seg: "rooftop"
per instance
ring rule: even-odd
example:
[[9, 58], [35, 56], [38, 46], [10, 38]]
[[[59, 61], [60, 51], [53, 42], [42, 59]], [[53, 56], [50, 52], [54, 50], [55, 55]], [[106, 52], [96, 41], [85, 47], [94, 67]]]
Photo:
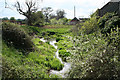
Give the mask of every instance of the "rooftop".
[[109, 2], [119, 2], [120, 0], [112, 0]]

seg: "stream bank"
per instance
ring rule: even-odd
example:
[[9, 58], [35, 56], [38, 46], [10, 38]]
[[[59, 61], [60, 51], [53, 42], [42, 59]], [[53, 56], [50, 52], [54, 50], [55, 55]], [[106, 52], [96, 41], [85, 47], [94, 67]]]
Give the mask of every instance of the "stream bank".
[[71, 66], [71, 64], [66, 62], [64, 62], [63, 63], [62, 58], [59, 57], [59, 51], [58, 46], [55, 45], [56, 41], [56, 39], [45, 40], [44, 38], [39, 39], [43, 42], [49, 42], [50, 44], [50, 45], [54, 46], [55, 50], [56, 49], [58, 50], [55, 52], [55, 56], [58, 60], [59, 59], [60, 62], [64, 65], [63, 69], [59, 71], [55, 70], [50, 70], [50, 74], [60, 75], [62, 78], [66, 78], [67, 76], [67, 74], [66, 73], [70, 70]]

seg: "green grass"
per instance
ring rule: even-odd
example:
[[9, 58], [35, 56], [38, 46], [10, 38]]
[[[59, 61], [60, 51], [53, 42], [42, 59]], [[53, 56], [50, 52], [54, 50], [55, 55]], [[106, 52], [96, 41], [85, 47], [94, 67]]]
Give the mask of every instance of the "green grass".
[[[73, 44], [72, 43], [68, 37], [69, 35], [70, 37], [72, 33], [69, 31], [74, 27], [72, 26], [68, 26], [70, 25], [66, 26], [64, 24], [64, 27], [54, 28], [42, 28], [40, 33], [38, 35], [41, 37], [45, 37], [43, 38], [47, 39], [52, 38], [56, 38], [57, 43], [55, 44], [57, 45], [59, 50], [60, 50], [59, 53], [60, 58], [61, 57], [63, 61], [68, 61], [67, 58], [68, 57], [72, 54], [66, 50], [70, 49], [72, 46], [73, 48]], [[42, 35], [42, 33], [45, 33], [45, 35], [43, 36]], [[41, 49], [45, 49], [42, 47], [41, 45]], [[53, 27], [53, 25], [51, 26], [50, 24], [49, 26]], [[50, 34], [53, 33], [55, 34]], [[55, 24], [54, 26], [56, 26]]]
[[[57, 75], [55, 75], [49, 76], [49, 70], [53, 69], [56, 70], [60, 70], [62, 69], [64, 65], [60, 63], [60, 62], [57, 58], [53, 57], [55, 56], [56, 49], [53, 46], [48, 43], [50, 42], [43, 43], [45, 42], [43, 42], [39, 40], [41, 39], [33, 37], [36, 35], [37, 37], [52, 38], [57, 38], [55, 39], [59, 42], [57, 43], [59, 50], [61, 47], [65, 47], [62, 49], [66, 52], [60, 51], [62, 59], [65, 61], [66, 61], [66, 57], [68, 57], [66, 49], [70, 48], [72, 45], [71, 43], [70, 45], [69, 39], [68, 39], [62, 35], [69, 35], [70, 31], [73, 26], [65, 25], [55, 25], [56, 28], [45, 28], [30, 26], [20, 26], [23, 30], [31, 36], [32, 40], [33, 43], [36, 49], [35, 50], [35, 51], [30, 52], [29, 51], [27, 55], [23, 55], [23, 53], [19, 51], [15, 48], [12, 46], [8, 46], [3, 40], [3, 47], [2, 51], [3, 59], [3, 78], [37, 78], [57, 78]], [[34, 34], [35, 35], [30, 35], [32, 34]], [[45, 33], [45, 35], [42, 34]], [[61, 42], [65, 41], [64, 42], [64, 43]]]
[[[51, 38], [56, 38], [57, 43], [56, 44], [58, 47], [59, 51], [59, 55], [62, 59], [64, 61], [68, 61], [67, 58], [68, 57], [70, 57], [71, 53], [66, 50], [71, 49], [69, 48], [73, 47], [73, 45], [69, 38], [67, 37], [70, 36], [74, 36], [70, 34], [73, 34], [69, 31], [74, 27], [72, 26], [68, 26], [70, 25], [66, 26], [64, 24], [64, 27], [60, 28], [62, 27], [57, 28], [48, 28], [50, 29], [44, 28], [42, 32], [46, 33], [46, 35], [42, 37], [46, 38], [44, 39]], [[51, 32], [54, 32], [55, 34], [49, 36], [50, 31]], [[51, 26], [53, 27], [53, 25]]]
[[[39, 32], [40, 33], [44, 31], [51, 31], [61, 33], [65, 33], [69, 31], [73, 26], [71, 25], [47, 25], [47, 28], [42, 27], [28, 26], [20, 26], [23, 28], [28, 32]], [[54, 27], [52, 28], [49, 27]]]
[[[58, 59], [54, 58], [53, 56], [55, 55], [55, 51], [56, 51], [53, 47], [46, 43], [42, 43], [40, 48], [38, 47], [40, 50], [40, 51], [31, 52], [26, 56], [22, 55], [22, 52], [18, 52], [14, 47], [8, 47], [3, 41], [3, 50], [2, 48], [3, 61], [6, 61], [3, 64], [3, 72], [4, 70], [3, 75], [4, 77], [2, 78], [6, 78], [10, 77], [8, 78], [15, 77], [13, 78], [18, 77], [25, 78], [25, 77], [29, 78], [33, 78], [37, 77], [38, 78], [43, 78], [41, 77], [47, 78], [49, 77], [48, 70], [52, 69], [57, 70], [61, 70], [63, 66]], [[37, 39], [36, 42], [37, 44]], [[15, 76], [13, 75], [16, 74]], [[9, 69], [9, 73], [8, 71]], [[44, 48], [41, 48], [42, 47]], [[10, 74], [12, 75], [9, 75]]]
[[73, 27], [73, 25], [61, 25], [58, 24], [54, 25], [48, 25], [45, 27], [54, 28], [66, 28]]
[[[60, 70], [62, 69], [64, 65], [60, 63], [60, 61], [56, 58], [54, 58], [54, 57], [56, 50], [53, 46], [46, 42], [47, 43], [41, 42], [39, 38], [34, 38], [33, 36], [32, 41], [34, 44], [36, 48], [35, 51], [31, 52], [30, 51], [27, 55], [23, 55], [22, 52], [19, 51], [12, 46], [8, 46], [3, 40], [3, 47], [2, 52], [4, 64], [3, 62], [3, 72], [4, 70], [3, 75], [4, 77], [2, 78], [36, 78], [34, 77], [41, 78], [49, 78], [49, 70], [52, 69], [56, 70]], [[65, 30], [62, 28], [61, 27], [60, 31], [59, 30], [60, 29], [53, 29], [55, 30], [50, 29], [46, 29], [30, 26], [21, 26], [28, 34], [33, 33], [37, 31], [36, 36], [38, 36], [44, 31], [48, 31], [49, 33], [49, 31], [53, 32], [54, 31], [56, 33], [58, 31], [60, 32], [59, 33], [64, 33], [62, 32], [61, 31], [66, 31], [67, 33], [68, 29], [70, 28], [67, 28], [67, 30]], [[58, 77], [52, 75], [51, 78], [54, 77]], [[53, 35], [55, 36], [57, 35]]]

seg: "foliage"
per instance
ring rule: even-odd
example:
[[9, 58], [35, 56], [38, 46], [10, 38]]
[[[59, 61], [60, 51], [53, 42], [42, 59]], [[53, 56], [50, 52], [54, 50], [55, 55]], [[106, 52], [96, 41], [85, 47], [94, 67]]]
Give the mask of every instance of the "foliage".
[[54, 58], [55, 52], [56, 51], [54, 47], [46, 43], [44, 43], [38, 38], [33, 38], [32, 41], [34, 44], [34, 45], [39, 49], [33, 52], [31, 52], [26, 56], [22, 55], [22, 52], [20, 52], [17, 50], [12, 46], [10, 46], [10, 47], [6, 45], [6, 42], [5, 44], [3, 40], [3, 42], [2, 57], [4, 62], [2, 66], [2, 70], [4, 71], [2, 75], [4, 77], [2, 77], [3, 79], [10, 78], [14, 79], [15, 78], [47, 78], [52, 77], [50, 78], [56, 77], [58, 76], [49, 76], [49, 71], [52, 69], [57, 70], [61, 70], [63, 68], [63, 64], [61, 64], [59, 60], [56, 58]]
[[70, 21], [66, 18], [61, 18], [58, 20], [55, 18], [51, 19], [50, 18], [50, 23], [53, 25], [57, 25], [55, 24], [62, 25], [67, 25], [69, 22]]
[[34, 36], [32, 35], [36, 34], [40, 32], [40, 27], [33, 26], [29, 26], [23, 25], [25, 26], [19, 26], [22, 27], [29, 35]]
[[62, 19], [60, 18], [65, 18], [65, 11], [63, 10], [58, 9], [56, 12], [57, 16], [57, 20]]
[[98, 17], [99, 15], [98, 16], [99, 12], [99, 9], [97, 9], [94, 13], [90, 15], [91, 19], [93, 17]]
[[107, 34], [107, 33], [111, 33], [111, 29], [114, 30], [116, 29], [119, 24], [120, 26], [120, 18], [117, 16], [115, 16], [113, 17], [107, 21], [105, 22], [105, 26], [102, 30], [102, 33]]
[[46, 38], [44, 37], [49, 38], [56, 38], [58, 36], [59, 38], [62, 34], [66, 34], [69, 33], [71, 29], [73, 26], [69, 25], [47, 25], [46, 28], [39, 28], [35, 30], [39, 31], [38, 35], [41, 37], [43, 37]]
[[111, 18], [116, 14], [113, 13], [107, 13], [102, 17], [98, 20], [99, 27], [101, 28], [101, 29], [105, 27], [105, 22]]
[[[117, 47], [118, 45], [117, 46], [113, 46], [112, 44], [117, 41], [118, 41], [118, 34], [116, 35], [109, 36], [112, 37], [110, 38], [115, 37], [114, 42], [111, 42], [108, 46], [108, 40], [101, 36], [100, 31], [99, 33], [95, 33], [87, 35], [81, 34], [81, 36], [77, 36], [73, 39], [75, 39], [74, 44], [75, 48], [72, 49], [74, 50], [71, 50], [72, 55], [71, 56], [72, 60], [71, 60], [73, 64], [71, 65], [73, 65], [70, 73], [69, 77], [73, 78], [88, 79], [96, 79], [94, 80], [99, 79], [119, 79], [120, 71], [119, 65], [120, 67], [119, 56], [120, 56], [119, 53], [120, 52]], [[114, 32], [113, 33], [114, 35]]]
[[11, 17], [10, 20], [15, 20], [15, 18], [13, 17]]
[[59, 50], [59, 56], [63, 58], [61, 59], [64, 61], [66, 61], [66, 58], [71, 55], [71, 53], [66, 51], [67, 50], [61, 49], [63, 50]]
[[[70, 78], [90, 79], [96, 80], [99, 79], [105, 79], [109, 80], [111, 79], [118, 80], [120, 79], [119, 74], [120, 76], [120, 59], [119, 61], [120, 55], [119, 56], [120, 48], [120, 27], [119, 29], [120, 22], [120, 18], [113, 13], [108, 13], [102, 17], [98, 19], [96, 13], [91, 16], [90, 20], [89, 20], [82, 24], [81, 23], [73, 29], [72, 28], [72, 32], [74, 29], [77, 33], [71, 40], [71, 41], [74, 45], [74, 47], [70, 48], [72, 67], [71, 71], [68, 73]], [[106, 35], [108, 36], [105, 36]]]
[[[49, 42], [43, 42], [37, 37], [43, 37], [46, 39], [52, 38], [56, 38], [57, 43], [56, 44], [58, 47], [59, 51], [59, 55], [62, 59], [63, 60], [68, 62], [70, 59], [71, 65], [72, 63], [72, 68], [68, 74], [68, 77], [72, 78], [89, 79], [94, 79], [92, 80], [101, 79], [109, 79], [107, 80], [117, 79], [119, 80], [120, 70], [120, 53], [119, 55], [120, 49], [120, 34], [119, 25], [120, 21], [119, 17], [114, 15], [115, 14], [107, 14], [98, 20], [98, 17], [94, 16], [97, 14], [94, 14], [91, 18], [84, 23], [80, 24], [76, 27], [76, 31], [78, 35], [73, 36], [72, 31], [73, 26], [67, 25], [57, 25], [59, 24], [53, 25], [48, 25], [44, 27], [26, 26], [20, 26], [17, 32], [22, 31], [27, 35], [29, 35], [26, 33], [32, 34], [34, 34], [30, 36], [33, 36], [32, 41], [34, 45], [37, 49], [36, 51], [32, 51], [26, 56], [21, 54], [23, 53], [17, 50], [12, 46], [8, 46], [3, 42], [3, 48], [2, 52], [3, 56], [3, 61], [5, 61], [5, 63], [3, 63], [3, 67], [2, 67], [4, 72], [3, 74], [4, 78], [18, 78], [16, 77], [25, 78], [56, 78], [60, 75], [51, 75], [50, 77], [49, 71], [52, 69], [56, 70], [60, 70], [62, 69], [64, 65], [60, 63], [60, 61], [55, 57], [54, 57], [56, 50], [54, 47], [49, 44]], [[62, 18], [57, 21], [63, 22], [68, 20], [64, 18], [63, 18]], [[101, 35], [101, 31], [106, 31], [106, 32], [108, 36], [104, 36], [103, 32]], [[12, 24], [8, 24], [11, 26], [15, 27], [19, 27]], [[5, 27], [8, 23], [6, 24], [4, 23]], [[54, 23], [55, 18], [52, 22]], [[108, 30], [109, 31], [111, 32], [109, 34]], [[9, 30], [12, 29], [11, 27]]]
[[[38, 10], [38, 6], [37, 8], [38, 5], [35, 5], [39, 2], [38, 1], [30, 0], [26, 0], [28, 1], [23, 1], [25, 2], [21, 4], [19, 1], [16, 2], [14, 6], [19, 13], [20, 14], [26, 17], [27, 21], [27, 25], [31, 26], [29, 25], [31, 25], [31, 19], [32, 21], [31, 16], [32, 18], [32, 13], [37, 11]], [[28, 7], [26, 8], [22, 9], [24, 8], [22, 7]], [[23, 4], [24, 4], [24, 5], [23, 6]]]
[[99, 31], [99, 28], [97, 22], [97, 18], [95, 17], [91, 17], [93, 18], [89, 18], [91, 19], [86, 21], [82, 24], [80, 23], [81, 24], [77, 25], [77, 28], [79, 28], [79, 30], [87, 34], [93, 33], [97, 31], [98, 29]]
[[56, 20], [56, 15], [52, 13], [51, 13], [49, 17], [51, 18], [49, 19], [51, 19], [55, 18]]
[[15, 22], [16, 21], [14, 17], [11, 17], [10, 20], [10, 22]]
[[55, 39], [59, 41], [58, 42], [56, 45], [58, 46], [59, 51], [59, 55], [62, 59], [62, 60], [66, 62], [70, 59], [67, 58], [69, 58], [71, 54], [69, 50], [72, 46], [73, 48], [73, 45], [69, 39], [70, 38], [61, 36], [60, 38], [60, 36]]
[[3, 29], [2, 27], [3, 35], [2, 33], [3, 37], [3, 38], [8, 45], [12, 45], [17, 49], [19, 49], [23, 51], [29, 51], [33, 50], [33, 44], [29, 35], [21, 28], [19, 26], [12, 23], [3, 23], [2, 25]]
[[[73, 26], [69, 25], [47, 25], [47, 27], [46, 28], [42, 27], [28, 26], [20, 26], [25, 29], [27, 33], [31, 35], [35, 35], [35, 34], [40, 36], [38, 37], [48, 37], [52, 36], [50, 37], [54, 36], [53, 37], [60, 34], [65, 34], [69, 32], [70, 32], [70, 31]], [[54, 34], [56, 35], [53, 35]]]
[[42, 11], [45, 16], [46, 23], [47, 22], [49, 22], [50, 15], [53, 10], [51, 7], [44, 7], [46, 8], [42, 8]]
[[64, 24], [62, 25], [68, 24], [68, 22], [67, 18], [62, 18], [58, 20], [57, 24], [61, 24], [59, 25]]
[[[45, 60], [44, 62], [41, 57], [40, 61], [43, 61], [44, 64], [48, 67], [50, 67], [50, 69], [61, 70], [63, 66], [58, 59], [54, 58], [53, 59], [53, 55], [54, 55], [56, 50], [55, 49], [53, 46], [47, 43], [45, 43], [41, 42], [39, 38], [34, 38], [36, 39], [33, 39], [34, 44], [40, 49], [41, 52], [42, 50], [42, 54], [47, 55], [49, 56], [43, 56], [43, 57], [46, 61]], [[33, 53], [32, 55], [34, 55]], [[37, 55], [36, 57], [38, 57]], [[34, 57], [33, 59], [35, 59]]]
[[114, 30], [118, 27], [117, 26], [119, 27], [120, 23], [120, 19], [117, 15], [116, 17], [116, 14], [112, 13], [107, 13], [107, 14], [103, 16], [103, 17], [99, 19], [98, 23], [102, 33], [105, 35], [109, 34], [110, 32], [111, 34], [111, 29]]
[[54, 25], [58, 23], [57, 22], [56, 18], [52, 18], [54, 19], [50, 19], [50, 24]]
[[[48, 78], [48, 75], [45, 73], [47, 72], [45, 68], [44, 68], [42, 64], [40, 65], [36, 63], [38, 62], [29, 57], [27, 58], [26, 56], [22, 55], [22, 52], [18, 52], [14, 47], [8, 47], [4, 42], [2, 52], [2, 59], [4, 63], [2, 63], [2, 72], [3, 70], [2, 74], [2, 78], [4, 79], [9, 78], [15, 79], [18, 78], [16, 79], [21, 78], [44, 78], [44, 77]], [[37, 55], [35, 52], [33, 58]], [[37, 59], [39, 59], [38, 57]]]
[[108, 40], [108, 46], [110, 44], [115, 47], [119, 49], [120, 51], [120, 27], [119, 29], [118, 27], [114, 30], [111, 29], [111, 33], [107, 35], [109, 36], [107, 38]]
[[1, 19], [3, 20], [9, 20], [8, 17], [4, 17], [4, 18]]
[[41, 11], [39, 11], [37, 12], [32, 14], [32, 19], [31, 17], [32, 21], [31, 21], [33, 26], [43, 26], [44, 24], [44, 20], [45, 22], [44, 17], [44, 16]]

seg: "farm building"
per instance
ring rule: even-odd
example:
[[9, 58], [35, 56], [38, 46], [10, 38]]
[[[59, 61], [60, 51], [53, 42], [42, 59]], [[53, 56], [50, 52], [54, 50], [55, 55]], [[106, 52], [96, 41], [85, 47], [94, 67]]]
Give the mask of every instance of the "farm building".
[[72, 25], [76, 25], [79, 21], [75, 16], [70, 22], [69, 24]]
[[112, 0], [109, 2], [100, 9], [99, 10], [98, 15], [101, 17], [107, 13], [111, 13], [114, 12], [118, 14], [119, 16], [120, 14], [120, 0]]

